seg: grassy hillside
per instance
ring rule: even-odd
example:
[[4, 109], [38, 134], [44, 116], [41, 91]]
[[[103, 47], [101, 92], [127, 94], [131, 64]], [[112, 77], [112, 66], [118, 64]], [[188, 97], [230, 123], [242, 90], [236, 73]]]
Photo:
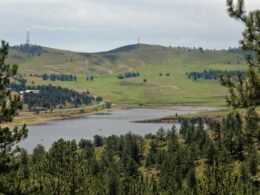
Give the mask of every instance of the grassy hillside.
[[[103, 96], [107, 100], [117, 103], [130, 104], [149, 104], [164, 105], [168, 104], [189, 105], [224, 105], [225, 88], [221, 87], [217, 81], [193, 81], [188, 79], [185, 74], [187, 72], [209, 70], [242, 70], [246, 67], [243, 59], [243, 55], [239, 53], [234, 53], [227, 51], [218, 51], [208, 50], [202, 51], [198, 49], [176, 48], [142, 44], [138, 45], [130, 45], [106, 52], [98, 53], [82, 53], [53, 49], [44, 47], [39, 55], [31, 56], [14, 48], [10, 50], [8, 62], [19, 64], [20, 71], [31, 83], [32, 81], [36, 84], [53, 84], [76, 89], [82, 91], [89, 90], [93, 93]], [[44, 73], [70, 73], [78, 76], [78, 82], [44, 81], [40, 78], [32, 76], [31, 75]], [[117, 78], [118, 74], [127, 72], [128, 71], [140, 72], [140, 77], [125, 79], [121, 80]], [[86, 81], [86, 75], [94, 75], [94, 81]], [[165, 76], [166, 73], [170, 73], [170, 76]], [[161, 72], [164, 76], [158, 76]], [[142, 81], [147, 78], [147, 82]]]

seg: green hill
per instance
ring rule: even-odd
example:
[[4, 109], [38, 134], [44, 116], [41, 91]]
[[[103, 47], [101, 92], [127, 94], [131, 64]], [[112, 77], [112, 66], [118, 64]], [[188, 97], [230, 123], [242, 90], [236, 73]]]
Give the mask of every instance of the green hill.
[[[82, 53], [55, 49], [44, 47], [38, 50], [36, 47], [34, 54], [32, 51], [23, 51], [18, 47], [12, 47], [9, 53], [8, 63], [19, 63], [19, 71], [30, 83], [41, 84], [50, 84], [76, 89], [82, 91], [89, 90], [94, 93], [102, 96], [107, 100], [117, 103], [136, 104], [154, 104], [161, 105], [165, 104], [192, 105], [225, 105], [223, 96], [227, 93], [224, 88], [220, 86], [218, 82], [205, 80], [193, 81], [187, 78], [186, 73], [193, 71], [216, 70], [242, 70], [246, 67], [245, 62], [241, 53], [237, 51], [222, 51], [195, 49], [167, 47], [153, 45], [137, 44], [121, 47], [107, 52], [93, 53]], [[34, 75], [40, 75], [45, 73], [66, 74], [73, 74], [78, 76], [77, 82], [45, 81]], [[124, 79], [118, 79], [116, 75], [125, 73], [130, 71], [140, 73], [140, 77]], [[86, 81], [86, 75], [94, 75], [94, 81]], [[143, 82], [145, 78], [148, 82]], [[168, 72], [169, 76], [165, 76]]]

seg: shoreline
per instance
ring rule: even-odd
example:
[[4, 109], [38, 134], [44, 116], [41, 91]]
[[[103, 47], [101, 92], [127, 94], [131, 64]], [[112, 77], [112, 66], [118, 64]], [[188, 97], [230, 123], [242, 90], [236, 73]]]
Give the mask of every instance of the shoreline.
[[179, 122], [186, 119], [193, 119], [197, 120], [198, 118], [202, 118], [205, 122], [213, 119], [214, 120], [219, 120], [222, 116], [226, 115], [226, 113], [230, 110], [226, 107], [206, 107], [198, 106], [200, 107], [194, 106], [182, 106], [180, 107], [174, 107], [178, 109], [174, 109], [176, 110], [183, 111], [187, 110], [192, 111], [197, 111], [193, 113], [192, 113], [176, 115], [172, 115], [163, 117], [149, 119], [133, 121], [130, 122], [139, 123], [163, 123], [167, 124]]
[[[181, 111], [186, 111], [188, 110], [192, 112], [197, 112], [194, 114], [198, 115], [200, 113], [216, 111], [223, 109], [223, 107], [207, 106], [189, 106], [191, 105], [183, 106], [176, 106], [168, 105], [170, 106], [160, 105], [150, 105], [146, 106], [130, 105], [115, 105], [111, 108], [107, 109], [99, 105], [85, 108], [82, 113], [82, 108], [76, 108], [56, 110], [52, 112], [42, 113], [37, 114], [30, 112], [21, 112], [19, 116], [15, 118], [13, 122], [4, 125], [11, 127], [16, 126], [20, 126], [24, 124], [28, 126], [38, 125], [45, 124], [49, 122], [63, 120], [75, 119], [88, 116], [93, 115], [110, 112], [118, 110], [139, 109], [169, 109]], [[146, 123], [152, 121], [156, 123], [169, 123], [169, 120], [162, 120], [165, 119], [172, 119], [173, 116], [165, 116], [165, 117], [154, 119], [150, 119], [138, 121], [131, 121], [133, 122]]]
[[100, 106], [94, 106], [90, 107], [87, 107], [82, 113], [82, 108], [74, 108], [68, 109], [54, 110], [54, 112], [46, 112], [48, 113], [43, 112], [38, 114], [30, 112], [21, 112], [11, 123], [3, 124], [6, 126], [12, 127], [16, 126], [20, 126], [24, 124], [28, 126], [38, 125], [42, 125], [53, 121], [64, 120], [80, 118], [86, 116], [93, 115], [105, 112], [109, 112], [114, 109], [113, 108], [109, 109], [106, 109]]

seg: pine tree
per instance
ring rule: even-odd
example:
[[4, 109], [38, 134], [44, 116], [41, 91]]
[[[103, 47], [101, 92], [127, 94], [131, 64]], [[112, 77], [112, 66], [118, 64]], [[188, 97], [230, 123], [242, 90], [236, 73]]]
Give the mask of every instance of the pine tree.
[[259, 118], [255, 111], [255, 107], [260, 105], [260, 79], [259, 75], [260, 69], [260, 40], [259, 36], [260, 30], [260, 10], [251, 11], [247, 15], [244, 6], [244, 0], [239, 0], [235, 7], [233, 0], [227, 0], [228, 13], [232, 17], [239, 20], [244, 24], [246, 28], [243, 34], [243, 40], [240, 40], [241, 48], [249, 53], [246, 57], [246, 59], [249, 65], [246, 77], [244, 78], [240, 75], [238, 75], [238, 82], [232, 81], [230, 76], [226, 78], [221, 77], [221, 81], [223, 85], [229, 88], [230, 95], [226, 98], [229, 105], [231, 105], [235, 108], [242, 107], [248, 108], [245, 119], [244, 134], [247, 140], [246, 140], [249, 145], [253, 142], [260, 142], [260, 129], [257, 123]]
[[243, 180], [241, 181], [245, 183], [248, 179], [249, 175], [248, 177], [248, 171], [247, 167], [244, 162], [242, 162], [240, 168], [239, 172], [240, 170], [240, 179]]
[[32, 161], [34, 164], [38, 162], [42, 161], [42, 158], [43, 160], [46, 154], [46, 152], [44, 146], [40, 144], [39, 144], [34, 148], [32, 156]]
[[195, 173], [195, 169], [193, 168], [191, 168], [188, 173], [187, 176], [187, 182], [190, 189], [193, 189], [196, 185], [197, 183]]
[[[221, 76], [221, 81], [223, 85], [228, 87], [230, 94], [227, 98], [227, 102], [235, 108], [240, 107], [250, 107], [260, 105], [260, 80], [259, 76], [260, 66], [260, 40], [259, 36], [260, 30], [260, 11], [258, 10], [252, 11], [247, 14], [246, 13], [244, 4], [244, 0], [239, 0], [235, 7], [233, 0], [227, 0], [228, 13], [232, 17], [239, 20], [244, 24], [246, 28], [243, 34], [243, 40], [240, 41], [241, 47], [244, 50], [249, 52], [246, 57], [246, 59], [249, 65], [246, 77], [244, 79], [241, 74], [238, 77], [238, 82], [232, 81], [231, 75], [225, 78]], [[258, 69], [258, 72], [255, 70]]]
[[247, 158], [248, 167], [250, 174], [254, 175], [255, 176], [257, 172], [257, 165], [258, 167], [257, 158], [257, 154], [256, 150], [254, 146], [252, 146], [252, 147], [249, 151], [248, 160]]
[[[22, 108], [22, 102], [20, 96], [11, 92], [8, 88], [10, 81], [11, 77], [17, 74], [18, 66], [14, 65], [7, 64], [5, 61], [8, 55], [9, 45], [5, 42], [3, 40], [0, 49], [0, 124], [11, 122], [18, 113]], [[0, 126], [0, 193], [10, 189], [4, 189], [6, 188], [3, 183], [4, 182], [2, 176], [7, 173], [13, 168], [10, 163], [12, 156], [12, 152], [11, 154], [12, 147], [27, 136], [27, 130], [25, 124], [21, 128], [17, 127], [12, 128]]]
[[[6, 42], [2, 41], [2, 45], [0, 49], [0, 107], [1, 105], [0, 112], [0, 124], [3, 123], [11, 122], [13, 119], [18, 113], [22, 108], [22, 102], [20, 96], [12, 93], [7, 89], [10, 83], [10, 81], [11, 77], [17, 74], [18, 67], [19, 66], [15, 65], [6, 64], [5, 61], [8, 54], [9, 46]], [[0, 127], [0, 150], [1, 154], [5, 152], [10, 151], [11, 147], [27, 136], [27, 130], [25, 126], [25, 125], [21, 128], [16, 127], [12, 130], [7, 127]]]
[[152, 166], [152, 165], [156, 164], [157, 160], [158, 152], [157, 144], [153, 141], [151, 141], [150, 146], [150, 148], [147, 155], [146, 162], [145, 166], [148, 167]]
[[249, 149], [256, 146], [253, 145], [260, 142], [260, 136], [259, 117], [255, 109], [256, 107], [260, 105], [260, 35], [260, 10], [255, 10], [248, 13], [245, 11], [244, 0], [238, 0], [236, 6], [233, 0], [227, 0], [227, 4], [228, 10], [229, 15], [234, 18], [241, 21], [244, 25], [245, 29], [243, 33], [243, 40], [240, 41], [241, 48], [247, 52], [246, 59], [248, 65], [248, 69], [247, 74], [243, 79], [241, 75], [238, 75], [238, 82], [232, 81], [230, 77], [221, 79], [223, 85], [229, 87], [230, 94], [227, 98], [227, 102], [235, 108], [242, 107], [247, 108], [247, 112], [243, 118], [243, 130], [242, 132], [244, 136], [248, 151], [248, 161], [249, 167], [251, 174], [255, 175], [257, 171], [255, 167], [256, 162], [254, 158], [257, 158], [257, 153], [253, 154]]
[[178, 148], [179, 147], [178, 138], [176, 131], [176, 128], [177, 127], [173, 126], [171, 131], [168, 132], [167, 136], [168, 140], [167, 138], [168, 142], [168, 151], [169, 153], [173, 153], [176, 152], [176, 151]]
[[249, 146], [250, 144], [260, 142], [260, 127], [258, 121], [258, 116], [256, 112], [254, 107], [248, 109], [244, 118], [244, 125], [243, 132], [245, 136], [246, 142], [247, 142]]
[[30, 172], [29, 171], [29, 159], [27, 151], [24, 149], [22, 149], [20, 155], [21, 153], [21, 161], [22, 177], [24, 179], [28, 179], [29, 177]]
[[114, 167], [112, 166], [114, 165], [110, 165], [110, 166], [107, 171], [106, 174], [106, 183], [107, 187], [106, 185], [107, 193], [109, 195], [115, 195], [119, 194], [119, 177], [117, 172], [116, 172]]

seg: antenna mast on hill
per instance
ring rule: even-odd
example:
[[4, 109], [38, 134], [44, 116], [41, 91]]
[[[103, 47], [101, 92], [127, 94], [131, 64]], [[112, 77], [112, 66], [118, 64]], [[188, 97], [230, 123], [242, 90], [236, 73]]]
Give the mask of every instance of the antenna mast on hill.
[[26, 45], [30, 46], [28, 45], [30, 45], [30, 33], [31, 32], [27, 31], [26, 36]]

